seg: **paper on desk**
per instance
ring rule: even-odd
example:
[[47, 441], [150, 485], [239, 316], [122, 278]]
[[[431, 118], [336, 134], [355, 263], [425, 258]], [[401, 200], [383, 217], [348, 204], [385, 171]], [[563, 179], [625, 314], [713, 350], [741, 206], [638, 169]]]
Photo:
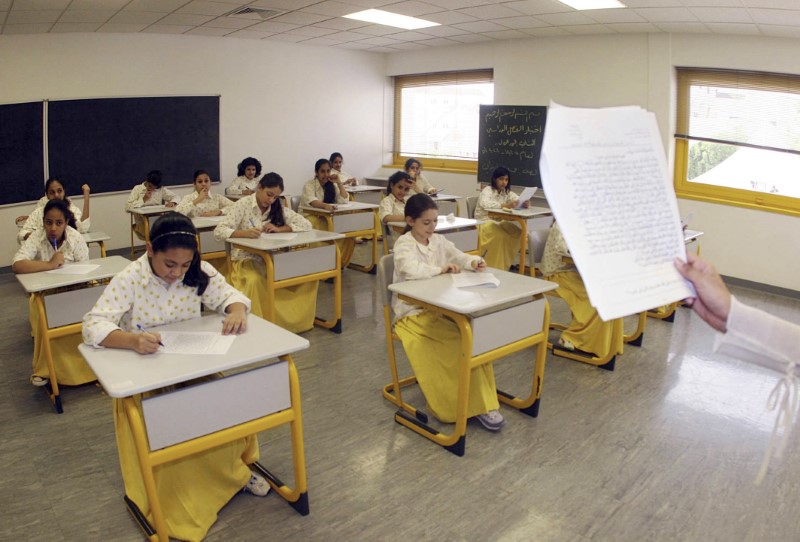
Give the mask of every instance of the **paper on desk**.
[[221, 332], [186, 332], [160, 331], [161, 341], [164, 345], [158, 352], [173, 354], [210, 355], [222, 355], [226, 354], [237, 336], [233, 335], [222, 335]]
[[464, 272], [462, 273], [452, 274], [453, 284], [458, 288], [463, 288], [479, 286], [492, 287], [498, 287], [500, 283], [498, 279], [491, 273], [485, 272]]
[[270, 233], [262, 232], [260, 236], [261, 238], [267, 240], [290, 240], [294, 239], [297, 235], [297, 233], [291, 232], [274, 233]]
[[636, 106], [601, 109], [566, 108], [550, 103], [540, 165], [544, 190], [585, 284], [591, 302], [604, 320], [626, 316], [692, 296], [692, 289], [673, 267], [674, 257], [686, 258], [676, 197], [667, 173], [667, 166], [655, 116]]
[[521, 193], [517, 204], [515, 208], [520, 209], [524, 203], [530, 200], [535, 194], [537, 190], [537, 187], [526, 187]]
[[46, 271], [46, 273], [69, 275], [83, 275], [88, 274], [100, 267], [100, 264], [76, 264], [68, 263], [61, 267], [56, 269]]

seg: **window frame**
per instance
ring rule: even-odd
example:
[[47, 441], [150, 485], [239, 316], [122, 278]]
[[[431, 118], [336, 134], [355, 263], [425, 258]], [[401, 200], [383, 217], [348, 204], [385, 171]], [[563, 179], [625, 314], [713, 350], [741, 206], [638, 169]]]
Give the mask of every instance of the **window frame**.
[[745, 87], [762, 90], [790, 89], [800, 94], [800, 76], [796, 75], [749, 71], [676, 67], [676, 117], [674, 175], [674, 186], [677, 197], [796, 216], [800, 216], [800, 198], [734, 188], [690, 182], [687, 177], [689, 161], [689, 141], [693, 139], [702, 140], [702, 138], [692, 138], [688, 133], [690, 110], [690, 91], [692, 84], [702, 83], [716, 86]]
[[421, 157], [401, 154], [398, 149], [401, 139], [402, 121], [402, 90], [405, 88], [432, 85], [459, 84], [482, 82], [494, 82], [493, 69], [481, 69], [479, 70], [467, 70], [394, 76], [394, 120], [392, 150], [392, 162], [388, 167], [403, 169], [406, 161], [412, 158], [420, 161], [424, 166], [425, 170], [477, 174], [478, 160], [469, 160], [449, 159], [433, 157]]

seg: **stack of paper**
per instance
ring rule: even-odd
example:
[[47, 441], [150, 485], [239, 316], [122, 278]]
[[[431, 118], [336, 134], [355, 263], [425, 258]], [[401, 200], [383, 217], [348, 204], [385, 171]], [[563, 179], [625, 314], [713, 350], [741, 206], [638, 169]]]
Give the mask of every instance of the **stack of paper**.
[[500, 283], [498, 279], [491, 273], [485, 272], [464, 272], [462, 273], [452, 274], [453, 284], [458, 288], [463, 288], [479, 286], [490, 287], [498, 287]]

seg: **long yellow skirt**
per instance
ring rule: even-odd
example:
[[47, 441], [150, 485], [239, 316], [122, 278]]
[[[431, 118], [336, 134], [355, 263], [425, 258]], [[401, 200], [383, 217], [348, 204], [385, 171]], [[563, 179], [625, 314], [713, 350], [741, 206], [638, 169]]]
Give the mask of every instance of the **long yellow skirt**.
[[[572, 320], [567, 329], [563, 331], [561, 336], [582, 351], [591, 353], [599, 357], [605, 356], [612, 348], [611, 342], [613, 333], [614, 320], [603, 322], [596, 310], [590, 303], [584, 284], [579, 274], [574, 271], [564, 271], [550, 276], [545, 279], [558, 283], [560, 287], [555, 291], [569, 306], [572, 313]], [[622, 354], [623, 346], [621, 336], [618, 343], [614, 348], [614, 354]]]
[[[188, 541], [202, 540], [216, 520], [219, 510], [246, 485], [252, 473], [248, 466], [259, 459], [258, 437], [252, 436], [228, 443], [192, 456], [154, 467], [156, 489], [169, 533], [170, 538]], [[122, 400], [114, 399], [113, 404], [117, 446], [126, 495], [135, 503], [153, 527], [154, 520], [142, 478], [131, 428], [125, 414]], [[141, 415], [141, 396], [135, 396], [136, 405]]]
[[518, 257], [522, 231], [517, 223], [510, 221], [489, 221], [479, 225], [479, 237], [481, 249], [487, 251], [485, 258], [487, 266], [507, 271], [511, 265], [518, 263]]
[[[343, 268], [348, 266], [353, 254], [355, 246], [355, 239], [348, 237], [336, 241], [337, 244], [341, 253], [341, 259]], [[328, 231], [327, 221], [322, 217], [314, 215], [307, 215], [305, 216], [311, 223], [313, 229]]]
[[[313, 281], [295, 286], [275, 290], [275, 317], [273, 323], [295, 333], [307, 331], [313, 328], [316, 308], [318, 281]], [[230, 277], [230, 283], [251, 300], [251, 312], [265, 319], [269, 319], [268, 315], [269, 299], [263, 261], [247, 259], [233, 261]]]
[[[458, 388], [458, 368], [460, 360], [460, 337], [458, 327], [450, 320], [427, 311], [417, 315], [405, 317], [395, 324], [395, 328], [432, 414], [442, 422], [455, 423]], [[492, 363], [473, 369], [471, 373], [467, 409], [467, 418], [499, 409]]]
[[134, 232], [136, 236], [139, 240], [146, 241], [145, 236], [144, 224], [142, 220], [145, 220], [138, 215], [135, 218], [135, 222], [132, 227]]
[[[76, 347], [83, 342], [80, 332], [75, 334], [61, 337], [50, 340], [51, 353], [57, 378], [59, 385], [80, 385], [97, 380], [97, 378]], [[30, 296], [29, 301], [30, 324], [32, 328], [34, 341], [33, 366], [33, 375], [48, 378], [50, 376], [44, 349], [44, 340], [39, 331], [39, 315], [34, 303], [34, 297]]]

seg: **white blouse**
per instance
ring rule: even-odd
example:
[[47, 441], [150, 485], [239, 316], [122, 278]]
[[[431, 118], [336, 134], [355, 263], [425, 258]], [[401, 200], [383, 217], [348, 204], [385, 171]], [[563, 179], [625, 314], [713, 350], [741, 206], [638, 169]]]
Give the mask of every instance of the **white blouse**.
[[563, 257], [569, 255], [569, 249], [557, 223], [554, 223], [551, 228], [545, 245], [541, 267], [542, 274], [546, 277], [562, 271], [572, 271], [576, 270], [576, 266], [565, 263]]
[[382, 223], [385, 216], [392, 215], [399, 215], [404, 216], [405, 212], [405, 201], [398, 200], [393, 194], [389, 194], [380, 201], [379, 208], [379, 216]]
[[[30, 261], [50, 261], [56, 251], [47, 236], [44, 228], [32, 232], [29, 238], [25, 240], [14, 256], [12, 263], [23, 260]], [[59, 250], [63, 254], [65, 262], [77, 262], [84, 261], [89, 259], [89, 252], [88, 247], [81, 233], [69, 226], [67, 226], [65, 231], [66, 235], [65, 240]]]
[[234, 204], [232, 201], [219, 194], [209, 193], [209, 197], [198, 204], [193, 203], [199, 197], [199, 193], [195, 191], [190, 194], [186, 195], [176, 207], [176, 211], [189, 217], [201, 216], [205, 212], [221, 210], [225, 215], [225, 209]]
[[[337, 170], [335, 169], [331, 169], [331, 176], [336, 175], [338, 175], [339, 178], [343, 183], [347, 181], [352, 178], [355, 179], [355, 177], [346, 172]], [[356, 184], [359, 184], [357, 178], [356, 180]]]
[[[438, 234], [432, 234], [428, 245], [421, 244], [414, 238], [411, 232], [407, 232], [398, 238], [394, 246], [394, 269], [393, 282], [397, 283], [409, 280], [415, 280], [433, 277], [440, 274], [443, 266], [449, 263], [455, 264], [463, 269], [471, 268], [472, 262], [482, 260], [479, 256], [468, 255], [456, 248], [454, 244], [443, 236]], [[405, 317], [421, 313], [422, 309], [399, 299], [397, 295], [393, 293], [392, 300], [392, 308], [395, 315], [395, 322]]]
[[481, 192], [476, 205], [474, 216], [476, 220], [488, 220], [488, 209], [494, 210], [501, 209], [504, 204], [511, 203], [517, 203], [519, 199], [518, 195], [512, 191], [504, 192], [499, 192], [490, 185], [485, 187]]
[[244, 193], [244, 190], [248, 189], [255, 192], [259, 182], [260, 178], [254, 176], [252, 180], [243, 175], [234, 179], [226, 189], [226, 194], [233, 195], [240, 195]]
[[167, 202], [172, 202], [176, 200], [177, 196], [167, 188], [163, 187], [153, 190], [151, 197], [147, 202], [144, 202], [144, 196], [147, 191], [147, 187], [143, 183], [134, 187], [131, 192], [125, 206], [125, 211], [146, 206], [152, 206], [161, 205]]
[[415, 191], [413, 188], [409, 191], [408, 196], [409, 197], [418, 193], [423, 193], [427, 194], [433, 187], [430, 183], [422, 174], [418, 174], [416, 180], [416, 185], [420, 192]]
[[[316, 178], [306, 181], [304, 185], [300, 204], [304, 206], [310, 206], [312, 201], [317, 200], [324, 203], [324, 189], [323, 187]], [[333, 185], [336, 191], [336, 199], [335, 204], [346, 204], [349, 200], [349, 196], [340, 194], [338, 186], [334, 183]]]
[[[43, 229], [44, 207], [48, 201], [45, 196], [44, 204], [40, 201], [31, 213], [23, 226], [19, 230], [17, 234], [17, 240], [20, 244], [24, 242], [25, 236], [35, 231]], [[89, 231], [91, 223], [90, 217], [84, 221], [81, 220], [82, 216], [82, 211], [71, 202], [69, 208], [75, 218], [76, 228], [81, 234]]]
[[154, 274], [146, 253], [114, 277], [92, 309], [84, 316], [82, 329], [84, 343], [97, 347], [114, 330], [135, 331], [139, 325], [146, 329], [154, 326], [201, 317], [201, 303], [209, 309], [223, 313], [226, 307], [237, 302], [245, 304], [249, 312], [250, 300], [227, 283], [224, 278], [209, 262], [201, 261], [201, 268], [209, 277], [209, 283], [202, 296], [197, 294], [197, 288], [185, 285], [182, 280], [169, 284]]

